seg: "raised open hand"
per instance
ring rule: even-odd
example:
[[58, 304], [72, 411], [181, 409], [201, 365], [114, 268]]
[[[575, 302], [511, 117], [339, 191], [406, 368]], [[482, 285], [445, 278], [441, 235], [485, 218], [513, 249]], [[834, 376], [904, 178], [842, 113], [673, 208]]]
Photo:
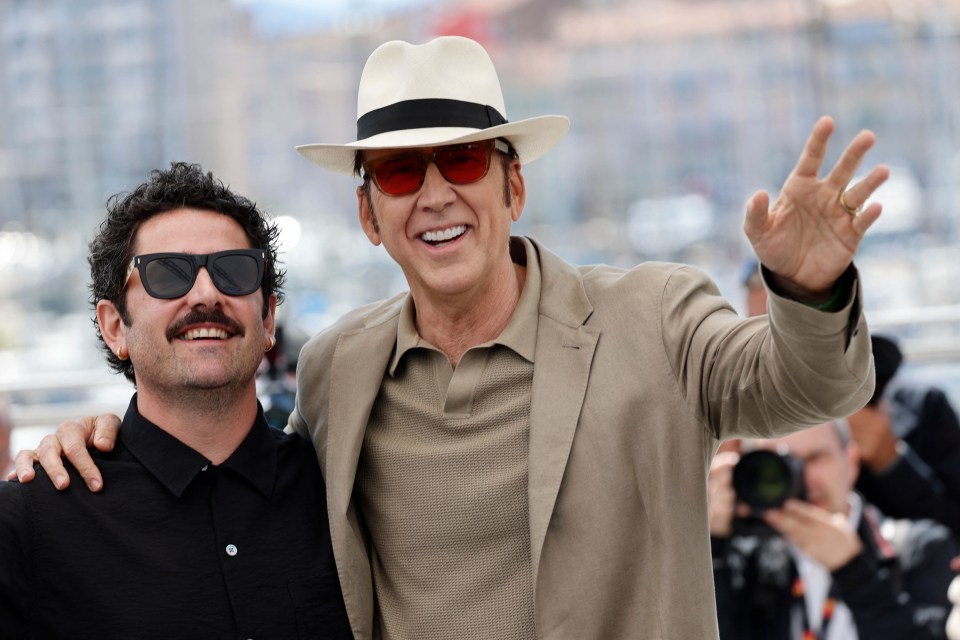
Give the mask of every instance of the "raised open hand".
[[826, 153], [828, 141], [834, 130], [834, 121], [828, 117], [822, 117], [814, 126], [797, 163], [771, 207], [767, 192], [759, 191], [748, 201], [744, 229], [760, 262], [776, 275], [779, 284], [791, 292], [814, 297], [829, 293], [833, 285], [848, 267], [866, 231], [880, 217], [881, 205], [875, 202], [862, 207], [889, 175], [889, 169], [882, 165], [875, 166], [863, 179], [848, 187], [865, 155], [875, 142], [874, 133], [863, 130], [853, 139], [829, 173], [821, 180], [819, 173]]

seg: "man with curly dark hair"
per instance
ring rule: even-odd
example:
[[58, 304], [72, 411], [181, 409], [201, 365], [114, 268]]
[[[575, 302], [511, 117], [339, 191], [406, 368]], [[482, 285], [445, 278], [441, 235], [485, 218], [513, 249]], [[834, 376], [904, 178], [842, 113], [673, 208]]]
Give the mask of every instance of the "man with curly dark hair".
[[[91, 268], [91, 301], [95, 308], [102, 299], [112, 302], [125, 322], [129, 320], [126, 305], [124, 285], [130, 275], [131, 249], [137, 229], [147, 218], [184, 206], [221, 213], [236, 222], [247, 236], [251, 246], [265, 250], [263, 279], [260, 288], [263, 295], [262, 315], [265, 320], [270, 312], [270, 297], [276, 295], [276, 304], [283, 302], [284, 272], [277, 270], [276, 244], [280, 229], [263, 216], [253, 202], [241, 195], [233, 193], [210, 173], [204, 173], [198, 165], [176, 162], [166, 171], [151, 172], [151, 180], [140, 185], [131, 192], [116, 194], [108, 200], [106, 218], [97, 237], [90, 243], [88, 261]], [[120, 359], [104, 341], [95, 317], [94, 323], [110, 367], [135, 383], [132, 363], [127, 359]]]
[[[322, 476], [310, 442], [268, 427], [256, 394], [256, 373], [264, 352], [275, 345], [275, 308], [283, 294], [284, 273], [277, 268], [277, 227], [251, 203], [195, 164], [173, 163], [169, 170], [158, 170], [132, 192], [112, 197], [98, 236], [90, 243], [91, 293], [98, 335], [111, 367], [131, 380], [137, 388], [123, 419], [123, 433], [113, 450], [95, 456], [110, 490], [95, 494], [73, 490], [58, 492], [50, 482], [0, 483], [0, 617], [4, 637], [181, 638], [203, 636], [294, 638], [351, 638], [332, 552]], [[76, 469], [68, 471], [81, 487]]]

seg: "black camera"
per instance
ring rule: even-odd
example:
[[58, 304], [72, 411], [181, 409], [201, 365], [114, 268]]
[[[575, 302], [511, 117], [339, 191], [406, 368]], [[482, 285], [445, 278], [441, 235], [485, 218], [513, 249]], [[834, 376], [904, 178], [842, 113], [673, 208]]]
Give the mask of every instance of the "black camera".
[[755, 450], [744, 454], [733, 468], [732, 480], [737, 499], [750, 507], [754, 516], [758, 516], [768, 509], [780, 507], [788, 498], [804, 499], [803, 462], [792, 456], [768, 450]]

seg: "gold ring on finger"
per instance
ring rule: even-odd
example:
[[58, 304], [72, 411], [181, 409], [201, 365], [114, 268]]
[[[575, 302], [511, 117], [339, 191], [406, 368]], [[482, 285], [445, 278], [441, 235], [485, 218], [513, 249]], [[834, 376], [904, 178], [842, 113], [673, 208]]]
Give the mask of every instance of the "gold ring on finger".
[[845, 198], [846, 191], [841, 191], [839, 198], [839, 204], [842, 209], [848, 214], [855, 217], [861, 213], [863, 209], [862, 205], [855, 208], [850, 206], [846, 203]]

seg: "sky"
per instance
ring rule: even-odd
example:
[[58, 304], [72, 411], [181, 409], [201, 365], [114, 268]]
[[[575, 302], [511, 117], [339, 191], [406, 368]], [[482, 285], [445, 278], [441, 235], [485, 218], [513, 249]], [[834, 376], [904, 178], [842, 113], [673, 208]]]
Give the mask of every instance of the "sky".
[[233, 0], [234, 4], [249, 9], [260, 28], [268, 32], [289, 31], [332, 23], [350, 15], [372, 11], [385, 11], [420, 4], [432, 4], [438, 0]]

